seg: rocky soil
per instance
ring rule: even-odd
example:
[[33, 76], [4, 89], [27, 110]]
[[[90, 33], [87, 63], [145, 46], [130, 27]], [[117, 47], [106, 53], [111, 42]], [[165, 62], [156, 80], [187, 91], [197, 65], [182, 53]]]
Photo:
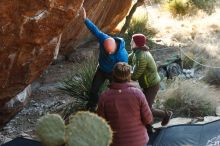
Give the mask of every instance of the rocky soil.
[[60, 81], [66, 77], [72, 74], [72, 73], [74, 69], [74, 63], [70, 62], [64, 62], [58, 64], [52, 65], [48, 68], [40, 78], [35, 82], [34, 83], [32, 87], [34, 89], [28, 103], [25, 108], [14, 117], [4, 128], [0, 130], [0, 144], [4, 143], [5, 142], [18, 136], [26, 136], [34, 138], [35, 137], [34, 130], [36, 125], [37, 119], [46, 113], [51, 111], [55, 108], [68, 102], [71, 98], [71, 97], [60, 92], [57, 88], [60, 84]]

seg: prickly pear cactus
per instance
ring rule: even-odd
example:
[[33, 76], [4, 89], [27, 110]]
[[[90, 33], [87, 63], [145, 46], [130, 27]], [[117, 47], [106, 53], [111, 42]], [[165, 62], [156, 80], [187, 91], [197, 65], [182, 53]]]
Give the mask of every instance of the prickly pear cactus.
[[63, 119], [58, 115], [54, 114], [50, 114], [43, 117], [38, 121], [37, 132], [38, 135], [42, 143], [46, 146], [62, 146], [60, 145], [64, 144], [65, 132], [65, 125]]
[[60, 116], [55, 114], [47, 115], [41, 118], [39, 121], [37, 129], [37, 133], [40, 139], [45, 146], [61, 146], [63, 143], [67, 146], [109, 146], [112, 141], [112, 132], [110, 127], [107, 123], [103, 118], [99, 117], [95, 114], [88, 112], [78, 112], [76, 115], [72, 116], [70, 122], [68, 123], [70, 124], [65, 127], [64, 122]]
[[112, 132], [110, 127], [103, 118], [98, 117], [96, 114], [93, 114], [89, 112], [78, 112], [77, 114], [72, 117], [71, 116], [70, 123], [66, 128], [67, 138], [67, 146], [109, 146], [112, 141]]

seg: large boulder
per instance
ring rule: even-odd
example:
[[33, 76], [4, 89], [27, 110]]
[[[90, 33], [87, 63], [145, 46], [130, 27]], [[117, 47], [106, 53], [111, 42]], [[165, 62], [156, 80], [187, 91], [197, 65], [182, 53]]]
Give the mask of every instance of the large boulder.
[[[93, 21], [101, 30], [107, 33], [109, 33], [113, 31], [119, 23], [121, 21], [122, 21], [127, 14], [131, 6], [132, 2], [132, 0], [85, 0], [84, 4], [83, 5], [85, 8], [87, 13], [87, 17]], [[80, 45], [91, 39], [92, 35], [90, 34], [88, 30], [83, 23], [83, 19], [79, 19], [77, 16], [64, 31], [63, 34], [60, 52], [63, 54], [68, 54], [73, 51], [72, 50], [76, 48]]]
[[1, 119], [6, 119], [5, 114], [3, 116], [5, 104], [8, 102], [19, 93], [28, 85], [42, 74], [42, 73], [57, 55], [60, 49], [63, 54], [66, 54], [81, 44], [89, 40], [91, 36], [89, 32], [85, 27], [79, 14], [79, 11], [83, 4], [86, 9], [88, 17], [96, 24], [106, 32], [111, 32], [126, 15], [130, 8], [132, 0], [125, 0], [121, 1], [115, 0], [85, 0], [85, 2], [82, 0], [0, 0], [0, 77], [0, 125], [3, 123]]
[[57, 54], [58, 51], [62, 33], [64, 29], [78, 13], [79, 10], [83, 3], [83, 0], [11, 0], [0, 0], [0, 5], [0, 67], [0, 126], [3, 122], [3, 120], [8, 119], [7, 115], [10, 116], [10, 114], [5, 115], [5, 104], [12, 98], [16, 96], [20, 92], [43, 72]]

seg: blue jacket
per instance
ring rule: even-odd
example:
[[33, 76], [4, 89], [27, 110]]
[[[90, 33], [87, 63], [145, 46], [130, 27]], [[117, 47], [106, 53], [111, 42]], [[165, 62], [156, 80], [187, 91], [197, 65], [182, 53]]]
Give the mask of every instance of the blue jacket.
[[106, 73], [111, 73], [115, 64], [118, 62], [128, 62], [128, 54], [125, 48], [125, 41], [122, 39], [124, 38], [114, 37], [114, 38], [118, 45], [117, 47], [117, 51], [113, 54], [110, 54], [110, 55], [106, 53], [104, 48], [103, 43], [106, 39], [110, 38], [110, 36], [104, 33], [96, 27], [96, 25], [92, 23], [93, 22], [86, 18], [85, 23], [87, 27], [91, 32], [98, 40], [100, 45], [99, 50], [100, 48], [99, 60], [99, 64], [100, 70]]

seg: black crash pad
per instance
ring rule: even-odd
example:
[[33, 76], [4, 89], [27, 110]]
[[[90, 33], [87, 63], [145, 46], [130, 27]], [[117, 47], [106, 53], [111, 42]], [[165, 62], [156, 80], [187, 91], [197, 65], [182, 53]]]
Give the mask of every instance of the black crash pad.
[[[165, 128], [164, 128], [153, 134], [148, 136], [150, 137], [149, 146], [220, 146], [220, 120], [204, 124], [187, 124], [172, 126]], [[42, 144], [36, 141], [18, 137], [11, 141], [7, 143], [2, 145], [3, 146], [42, 146]]]
[[155, 146], [220, 146], [220, 119], [216, 121], [204, 124], [187, 124], [172, 126], [165, 128], [160, 130], [156, 137], [152, 137], [150, 145]]
[[7, 143], [2, 145], [3, 146], [43, 146], [41, 143], [36, 141], [20, 137], [16, 138], [13, 140]]

